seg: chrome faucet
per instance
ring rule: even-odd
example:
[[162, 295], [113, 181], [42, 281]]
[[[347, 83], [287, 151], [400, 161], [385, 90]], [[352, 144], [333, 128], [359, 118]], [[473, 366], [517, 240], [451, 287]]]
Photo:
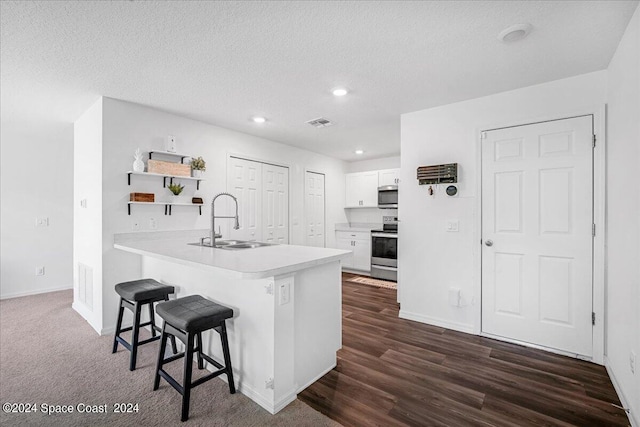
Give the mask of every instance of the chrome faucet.
[[[231, 218], [235, 219], [234, 229], [238, 230], [240, 227], [239, 223], [238, 210], [238, 202], [236, 197], [231, 194], [226, 192], [223, 192], [216, 195], [213, 199], [211, 203], [211, 222], [210, 241], [211, 247], [215, 247], [215, 239], [223, 236], [215, 232], [215, 218]], [[221, 196], [226, 196], [230, 197], [234, 200], [235, 204], [235, 216], [215, 216], [215, 203], [216, 199]]]

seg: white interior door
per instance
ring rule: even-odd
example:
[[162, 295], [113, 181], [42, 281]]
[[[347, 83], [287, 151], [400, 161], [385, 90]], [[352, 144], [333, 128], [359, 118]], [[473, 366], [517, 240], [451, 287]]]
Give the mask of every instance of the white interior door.
[[[216, 220], [218, 224], [223, 222], [227, 225], [229, 238], [243, 240], [257, 240], [262, 238], [262, 163], [231, 157], [227, 168], [227, 191], [237, 197], [239, 208], [239, 216], [240, 230], [235, 230], [228, 226], [234, 220]], [[233, 215], [232, 202], [227, 201], [224, 215]], [[216, 215], [223, 215], [218, 213], [218, 203], [216, 203]], [[227, 239], [227, 234], [223, 236]]]
[[306, 246], [325, 247], [325, 175], [307, 171], [305, 174], [305, 222]]
[[263, 163], [262, 167], [263, 195], [262, 202], [263, 220], [262, 241], [272, 243], [285, 244], [289, 244], [288, 216], [289, 218], [288, 199], [289, 186], [288, 175], [288, 168]]
[[592, 115], [502, 129], [486, 132], [482, 144], [482, 327], [484, 333], [586, 356], [592, 356], [592, 266], [593, 184]]

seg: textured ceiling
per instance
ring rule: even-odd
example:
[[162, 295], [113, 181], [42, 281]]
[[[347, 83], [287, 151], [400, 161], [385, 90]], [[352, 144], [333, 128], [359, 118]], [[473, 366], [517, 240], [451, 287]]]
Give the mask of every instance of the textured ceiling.
[[[1, 116], [3, 125], [53, 128], [71, 123], [100, 95], [131, 101], [347, 160], [356, 160], [353, 150], [363, 147], [366, 159], [400, 153], [400, 114], [606, 68], [638, 2], [634, 1], [559, 1], [313, 2], [60, 2], [1, 2], [0, 68], [1, 76]], [[495, 38], [504, 27], [521, 22], [531, 22], [534, 31], [525, 40], [507, 45]], [[324, 115], [336, 124], [327, 128], [315, 129], [304, 122]], [[353, 91], [345, 98], [334, 98], [329, 90], [342, 85]], [[249, 121], [252, 115], [264, 115], [269, 121], [262, 126]]]

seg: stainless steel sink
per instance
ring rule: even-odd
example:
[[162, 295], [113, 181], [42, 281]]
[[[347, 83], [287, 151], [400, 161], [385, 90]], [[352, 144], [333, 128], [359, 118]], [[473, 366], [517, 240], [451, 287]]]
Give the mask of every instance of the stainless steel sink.
[[221, 246], [222, 249], [234, 250], [239, 249], [246, 249], [262, 247], [266, 246], [270, 246], [273, 244], [258, 242], [243, 242], [239, 243]]
[[216, 247], [221, 246], [233, 245], [237, 244], [246, 243], [245, 241], [233, 240], [216, 240]]
[[[215, 248], [234, 250], [247, 249], [262, 247], [267, 246], [271, 246], [274, 244], [260, 242], [256, 242], [236, 240], [215, 240]], [[190, 245], [208, 247], [212, 247], [208, 241], [203, 242], [188, 243]]]

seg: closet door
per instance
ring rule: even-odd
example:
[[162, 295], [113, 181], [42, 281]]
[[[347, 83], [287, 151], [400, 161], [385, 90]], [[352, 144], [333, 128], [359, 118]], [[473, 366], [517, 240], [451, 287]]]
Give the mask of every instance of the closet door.
[[288, 168], [266, 164], [262, 164], [262, 182], [263, 186], [262, 195], [262, 217], [263, 221], [262, 234], [262, 241], [270, 243], [289, 244], [288, 216], [289, 218], [288, 187]]
[[[227, 190], [238, 199], [239, 211], [239, 220], [240, 226], [239, 230], [233, 230], [233, 219], [216, 219], [216, 224], [224, 223], [228, 226], [229, 232], [228, 236], [223, 233], [223, 238], [254, 241], [262, 239], [262, 199], [263, 163], [231, 157], [228, 164], [227, 173]], [[226, 208], [223, 214], [218, 213], [218, 203], [216, 203], [216, 215], [228, 215], [233, 215], [233, 203], [230, 198], [226, 198]]]

